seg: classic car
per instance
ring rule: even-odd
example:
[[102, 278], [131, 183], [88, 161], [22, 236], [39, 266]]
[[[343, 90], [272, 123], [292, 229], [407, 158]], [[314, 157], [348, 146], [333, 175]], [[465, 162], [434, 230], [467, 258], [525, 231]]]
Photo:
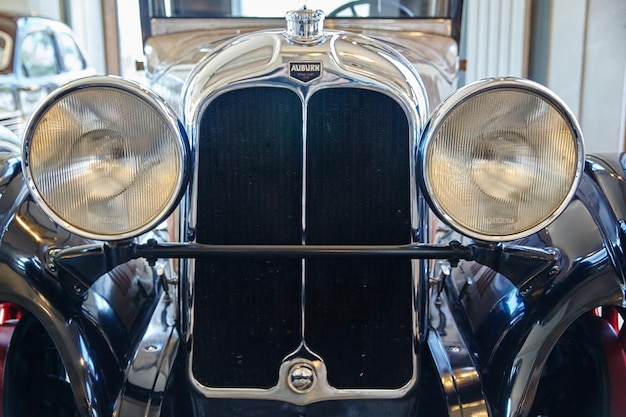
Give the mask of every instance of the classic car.
[[625, 270], [626, 210], [623, 155], [585, 155], [581, 129], [571, 111], [552, 91], [530, 80], [509, 77], [484, 80], [456, 89], [461, 1], [332, 3], [317, 8], [293, 7], [281, 18], [252, 8], [258, 1], [141, 1], [149, 86], [104, 75], [73, 81], [52, 92], [28, 119], [21, 155], [1, 154], [0, 223], [0, 301], [14, 310], [3, 346], [2, 416], [118, 416], [224, 417], [228, 416], [617, 417], [626, 415]]
[[27, 118], [37, 104], [53, 90], [70, 81], [81, 77], [94, 75], [96, 71], [88, 63], [83, 52], [76, 41], [73, 31], [64, 23], [41, 17], [0, 12], [0, 124], [21, 135]]

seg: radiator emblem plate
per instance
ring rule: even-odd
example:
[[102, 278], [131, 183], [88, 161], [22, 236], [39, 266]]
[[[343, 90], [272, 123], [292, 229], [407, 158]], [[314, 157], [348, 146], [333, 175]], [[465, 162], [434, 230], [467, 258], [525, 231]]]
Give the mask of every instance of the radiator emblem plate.
[[322, 61], [293, 61], [289, 63], [289, 77], [299, 81], [305, 84], [307, 84], [317, 79], [321, 78], [322, 74]]

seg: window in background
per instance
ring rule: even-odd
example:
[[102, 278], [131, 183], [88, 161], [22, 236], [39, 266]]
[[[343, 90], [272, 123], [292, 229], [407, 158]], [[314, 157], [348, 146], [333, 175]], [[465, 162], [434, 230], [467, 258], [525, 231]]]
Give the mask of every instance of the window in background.
[[79, 71], [86, 68], [86, 62], [77, 45], [73, 38], [69, 35], [64, 33], [59, 33], [57, 36], [57, 41], [60, 51], [60, 55], [62, 58], [62, 68], [63, 72]]
[[23, 72], [26, 77], [38, 77], [55, 75], [59, 72], [59, 68], [53, 43], [52, 35], [46, 32], [34, 32], [27, 35], [22, 42], [20, 58]]
[[144, 78], [143, 71], [137, 70], [137, 62], [143, 62], [143, 51], [139, 11], [139, 2], [135, 1], [117, 0], [117, 9], [119, 33], [120, 71], [123, 77], [130, 78], [143, 83]]

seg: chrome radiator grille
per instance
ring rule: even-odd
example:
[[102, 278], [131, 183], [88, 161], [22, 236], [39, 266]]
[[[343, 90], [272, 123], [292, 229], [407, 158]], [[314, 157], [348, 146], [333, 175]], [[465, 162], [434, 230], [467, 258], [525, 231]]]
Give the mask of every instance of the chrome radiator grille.
[[[349, 244], [351, 245], [411, 243], [409, 126], [403, 111], [396, 102], [380, 92], [357, 88], [328, 88], [314, 93], [304, 106], [299, 96], [288, 88], [254, 87], [225, 92], [210, 103], [200, 121], [198, 149], [199, 157], [196, 240], [200, 243], [227, 244]], [[406, 385], [413, 376], [414, 340], [412, 266], [409, 260], [195, 260], [192, 374], [201, 386], [220, 388], [271, 388], [277, 384], [279, 363], [303, 342], [323, 359], [328, 369], [328, 383], [338, 389], [395, 389]]]

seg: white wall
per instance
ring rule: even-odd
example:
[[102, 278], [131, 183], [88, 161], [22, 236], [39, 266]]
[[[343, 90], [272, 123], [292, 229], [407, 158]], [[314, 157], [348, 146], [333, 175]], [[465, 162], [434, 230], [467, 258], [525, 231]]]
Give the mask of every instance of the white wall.
[[136, 61], [144, 61], [141, 29], [140, 24], [139, 5], [139, 1], [133, 1], [117, 0], [118, 13], [118, 17], [120, 28], [120, 39], [124, 40], [120, 45], [120, 71], [122, 76], [143, 82], [145, 76], [143, 71], [136, 71]]
[[579, 119], [587, 147], [587, 152], [618, 152], [624, 150], [624, 132], [626, 121], [626, 0], [551, 0], [551, 17], [546, 45], [548, 49], [548, 63], [546, 70], [545, 83], [565, 100]]
[[105, 54], [103, 31], [101, 0], [67, 0], [67, 22], [73, 29], [76, 33], [78, 41], [85, 50], [88, 56], [90, 62], [100, 74], [106, 73]]
[[469, 83], [483, 78], [503, 76], [522, 77], [527, 76], [528, 30], [530, 19], [530, 0], [465, 0], [462, 47], [467, 61], [467, 69], [464, 75], [464, 83]]
[[623, 151], [626, 132], [626, 0], [465, 0], [464, 52], [467, 63], [464, 83], [490, 76], [526, 76], [548, 86], [562, 98], [578, 118], [585, 138], [588, 153]]
[[568, 105], [576, 116], [580, 119], [582, 103], [581, 87], [584, 81], [585, 37], [585, 23], [587, 16], [587, 0], [552, 0], [549, 8], [545, 11], [549, 13], [547, 38], [537, 43], [534, 48], [547, 48], [547, 63], [542, 81], [559, 95]]
[[0, 7], [0, 9], [5, 11], [35, 14], [44, 17], [46, 17], [57, 20], [61, 20], [61, 11], [60, 2], [57, 0], [2, 0]]
[[581, 88], [581, 105], [579, 119], [590, 150], [595, 151], [624, 151], [626, 113], [626, 0], [587, 0], [586, 36], [584, 49], [585, 53], [582, 67], [583, 77]]

